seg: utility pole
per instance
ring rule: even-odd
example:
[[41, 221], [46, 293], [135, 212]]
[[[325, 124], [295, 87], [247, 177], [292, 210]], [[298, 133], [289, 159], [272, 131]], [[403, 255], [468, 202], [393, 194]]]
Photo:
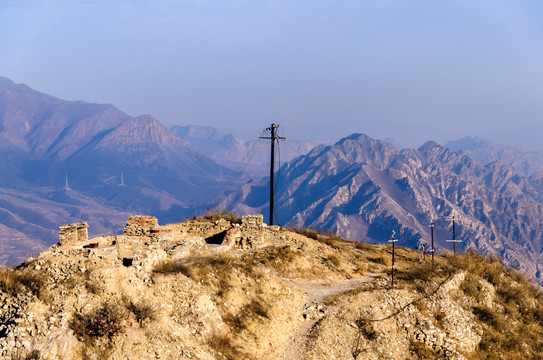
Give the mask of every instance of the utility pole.
[[270, 206], [269, 225], [273, 225], [274, 205], [274, 173], [275, 151], [275, 144], [276, 140], [282, 139], [286, 139], [285, 137], [281, 137], [277, 136], [277, 129], [280, 125], [272, 123], [270, 127], [265, 130], [270, 130], [270, 136], [266, 137], [259, 137], [259, 139], [267, 139], [271, 140], [271, 152], [270, 175]]
[[432, 217], [431, 226], [431, 234], [432, 252], [432, 267], [434, 267], [434, 251], [435, 253], [434, 244], [434, 226], [433, 219]]
[[393, 289], [394, 283], [394, 277], [395, 259], [395, 242], [397, 241], [395, 237], [395, 232], [393, 229], [392, 236], [392, 240], [389, 240], [389, 242], [392, 242], [392, 263], [391, 282], [391, 286]]
[[456, 240], [455, 231], [455, 213], [453, 209], [452, 215], [452, 219], [451, 217], [452, 223], [453, 239], [451, 240], [447, 240], [447, 242], [453, 242], [453, 256], [456, 257], [456, 243], [458, 242], [462, 242], [462, 240]]
[[454, 212], [453, 214], [452, 221], [453, 239], [453, 248], [454, 258], [456, 255], [456, 244], [455, 227], [455, 221]]

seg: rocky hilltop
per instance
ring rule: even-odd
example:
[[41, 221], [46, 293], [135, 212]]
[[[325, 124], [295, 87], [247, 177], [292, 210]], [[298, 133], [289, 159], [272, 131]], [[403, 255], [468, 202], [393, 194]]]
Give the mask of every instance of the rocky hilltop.
[[436, 255], [432, 266], [431, 257], [403, 247], [395, 248], [396, 269], [394, 287], [390, 278], [391, 247], [346, 241], [336, 236], [319, 234], [310, 230], [291, 230], [264, 224], [260, 215], [240, 218], [208, 216], [179, 223], [160, 226], [156, 218], [135, 215], [129, 219], [122, 235], [88, 239], [87, 223], [77, 223], [60, 227], [58, 244], [18, 267], [0, 271], [0, 359], [365, 359], [404, 359], [427, 358], [467, 359], [500, 358], [541, 358], [543, 327], [543, 300], [541, 290], [517, 272], [508, 270], [497, 260], [469, 253], [454, 258]]

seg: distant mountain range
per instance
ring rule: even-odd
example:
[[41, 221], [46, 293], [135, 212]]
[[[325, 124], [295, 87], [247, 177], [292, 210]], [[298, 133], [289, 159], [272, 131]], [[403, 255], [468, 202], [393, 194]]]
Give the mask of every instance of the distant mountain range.
[[[123, 226], [127, 216], [134, 212], [158, 215], [162, 221], [180, 220], [192, 213], [195, 206], [205, 204], [223, 184], [217, 181], [220, 171], [228, 175], [231, 171], [198, 152], [151, 116], [131, 117], [111, 105], [64, 101], [38, 92], [24, 85], [18, 85], [0, 76], [0, 163], [4, 171], [0, 175], [0, 264], [11, 264], [56, 242], [58, 225], [78, 221], [89, 221], [92, 234], [104, 233]], [[121, 187], [121, 175], [125, 183]]]
[[[269, 175], [270, 157], [270, 148], [267, 141], [258, 140], [258, 133], [253, 140], [246, 141], [232, 134], [225, 134], [212, 127], [190, 125], [188, 126], [174, 126], [170, 129], [175, 135], [188, 142], [194, 149], [227, 167], [236, 168], [244, 159], [251, 149], [255, 149], [254, 153], [247, 163], [248, 166], [244, 169], [245, 172], [256, 177]], [[330, 141], [291, 140], [287, 138], [286, 140], [282, 140], [278, 142], [277, 159], [281, 162], [288, 162], [298, 156], [306, 154], [315, 147], [322, 144], [330, 144], [334, 142]]]
[[[417, 150], [407, 149], [399, 151], [389, 144], [361, 134], [353, 134], [330, 146], [319, 146], [305, 156], [299, 157], [281, 169], [276, 202], [277, 220], [281, 225], [327, 229], [339, 233], [352, 240], [385, 243], [395, 230], [402, 244], [413, 247], [430, 242], [430, 221], [434, 216], [436, 241], [439, 251], [452, 250], [452, 244], [446, 241], [452, 238], [451, 216], [455, 213], [457, 239], [462, 240], [458, 245], [459, 250], [474, 249], [503, 256], [508, 262], [519, 267], [535, 278], [541, 280], [541, 270], [543, 230], [543, 188], [540, 176], [525, 177], [502, 159], [483, 166], [465, 151], [456, 152], [430, 141]], [[268, 180], [246, 184], [238, 193], [230, 195], [220, 206], [229, 206], [241, 213], [268, 212]]]
[[445, 146], [455, 151], [463, 150], [469, 153], [472, 158], [485, 165], [498, 160], [504, 160], [524, 175], [530, 176], [539, 173], [543, 173], [543, 152], [531, 151], [525, 151], [521, 149], [513, 147], [497, 144], [491, 141], [475, 137], [468, 137], [448, 142]]

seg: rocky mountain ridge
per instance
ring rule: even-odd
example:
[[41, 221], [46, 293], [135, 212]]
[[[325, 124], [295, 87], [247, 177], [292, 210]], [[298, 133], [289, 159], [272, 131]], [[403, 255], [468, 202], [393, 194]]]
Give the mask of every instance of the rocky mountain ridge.
[[[439, 251], [452, 250], [451, 244], [446, 241], [452, 239], [451, 217], [454, 212], [457, 239], [463, 241], [456, 246], [463, 250], [471, 249], [502, 256], [511, 264], [518, 266], [532, 277], [540, 280], [543, 227], [542, 213], [543, 209], [542, 194], [534, 178], [524, 176], [504, 161], [496, 161], [485, 166], [471, 158], [466, 151], [455, 152], [431, 141], [416, 149], [397, 150], [386, 142], [375, 140], [363, 134], [353, 134], [330, 146], [317, 147], [307, 155], [300, 157], [281, 169], [276, 194], [277, 222], [285, 225], [328, 229], [352, 240], [370, 239], [375, 243], [386, 241], [393, 230], [398, 234], [402, 244], [416, 248], [423, 243], [430, 244], [430, 220], [434, 217], [436, 242]], [[246, 184], [241, 191], [224, 201], [219, 206], [232, 208], [240, 213], [262, 212], [266, 214], [268, 209], [266, 181]]]

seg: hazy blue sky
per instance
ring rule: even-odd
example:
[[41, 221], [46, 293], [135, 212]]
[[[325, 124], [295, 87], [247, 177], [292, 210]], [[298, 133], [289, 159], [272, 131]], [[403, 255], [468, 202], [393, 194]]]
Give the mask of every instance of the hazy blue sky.
[[504, 0], [433, 0], [429, 1], [345, 0], [81, 0], [75, 1], [47, 0], [0, 0], [0, 75], [63, 99], [113, 104], [131, 115], [151, 114], [165, 124], [194, 124], [229, 128], [247, 138], [256, 137], [271, 121], [281, 124], [285, 135], [296, 139], [319, 139], [338, 138], [354, 132], [362, 132], [378, 138], [394, 138], [403, 146], [418, 146], [428, 139], [442, 142], [470, 134], [528, 148], [543, 149], [543, 142], [538, 139], [543, 133], [543, 1]]

